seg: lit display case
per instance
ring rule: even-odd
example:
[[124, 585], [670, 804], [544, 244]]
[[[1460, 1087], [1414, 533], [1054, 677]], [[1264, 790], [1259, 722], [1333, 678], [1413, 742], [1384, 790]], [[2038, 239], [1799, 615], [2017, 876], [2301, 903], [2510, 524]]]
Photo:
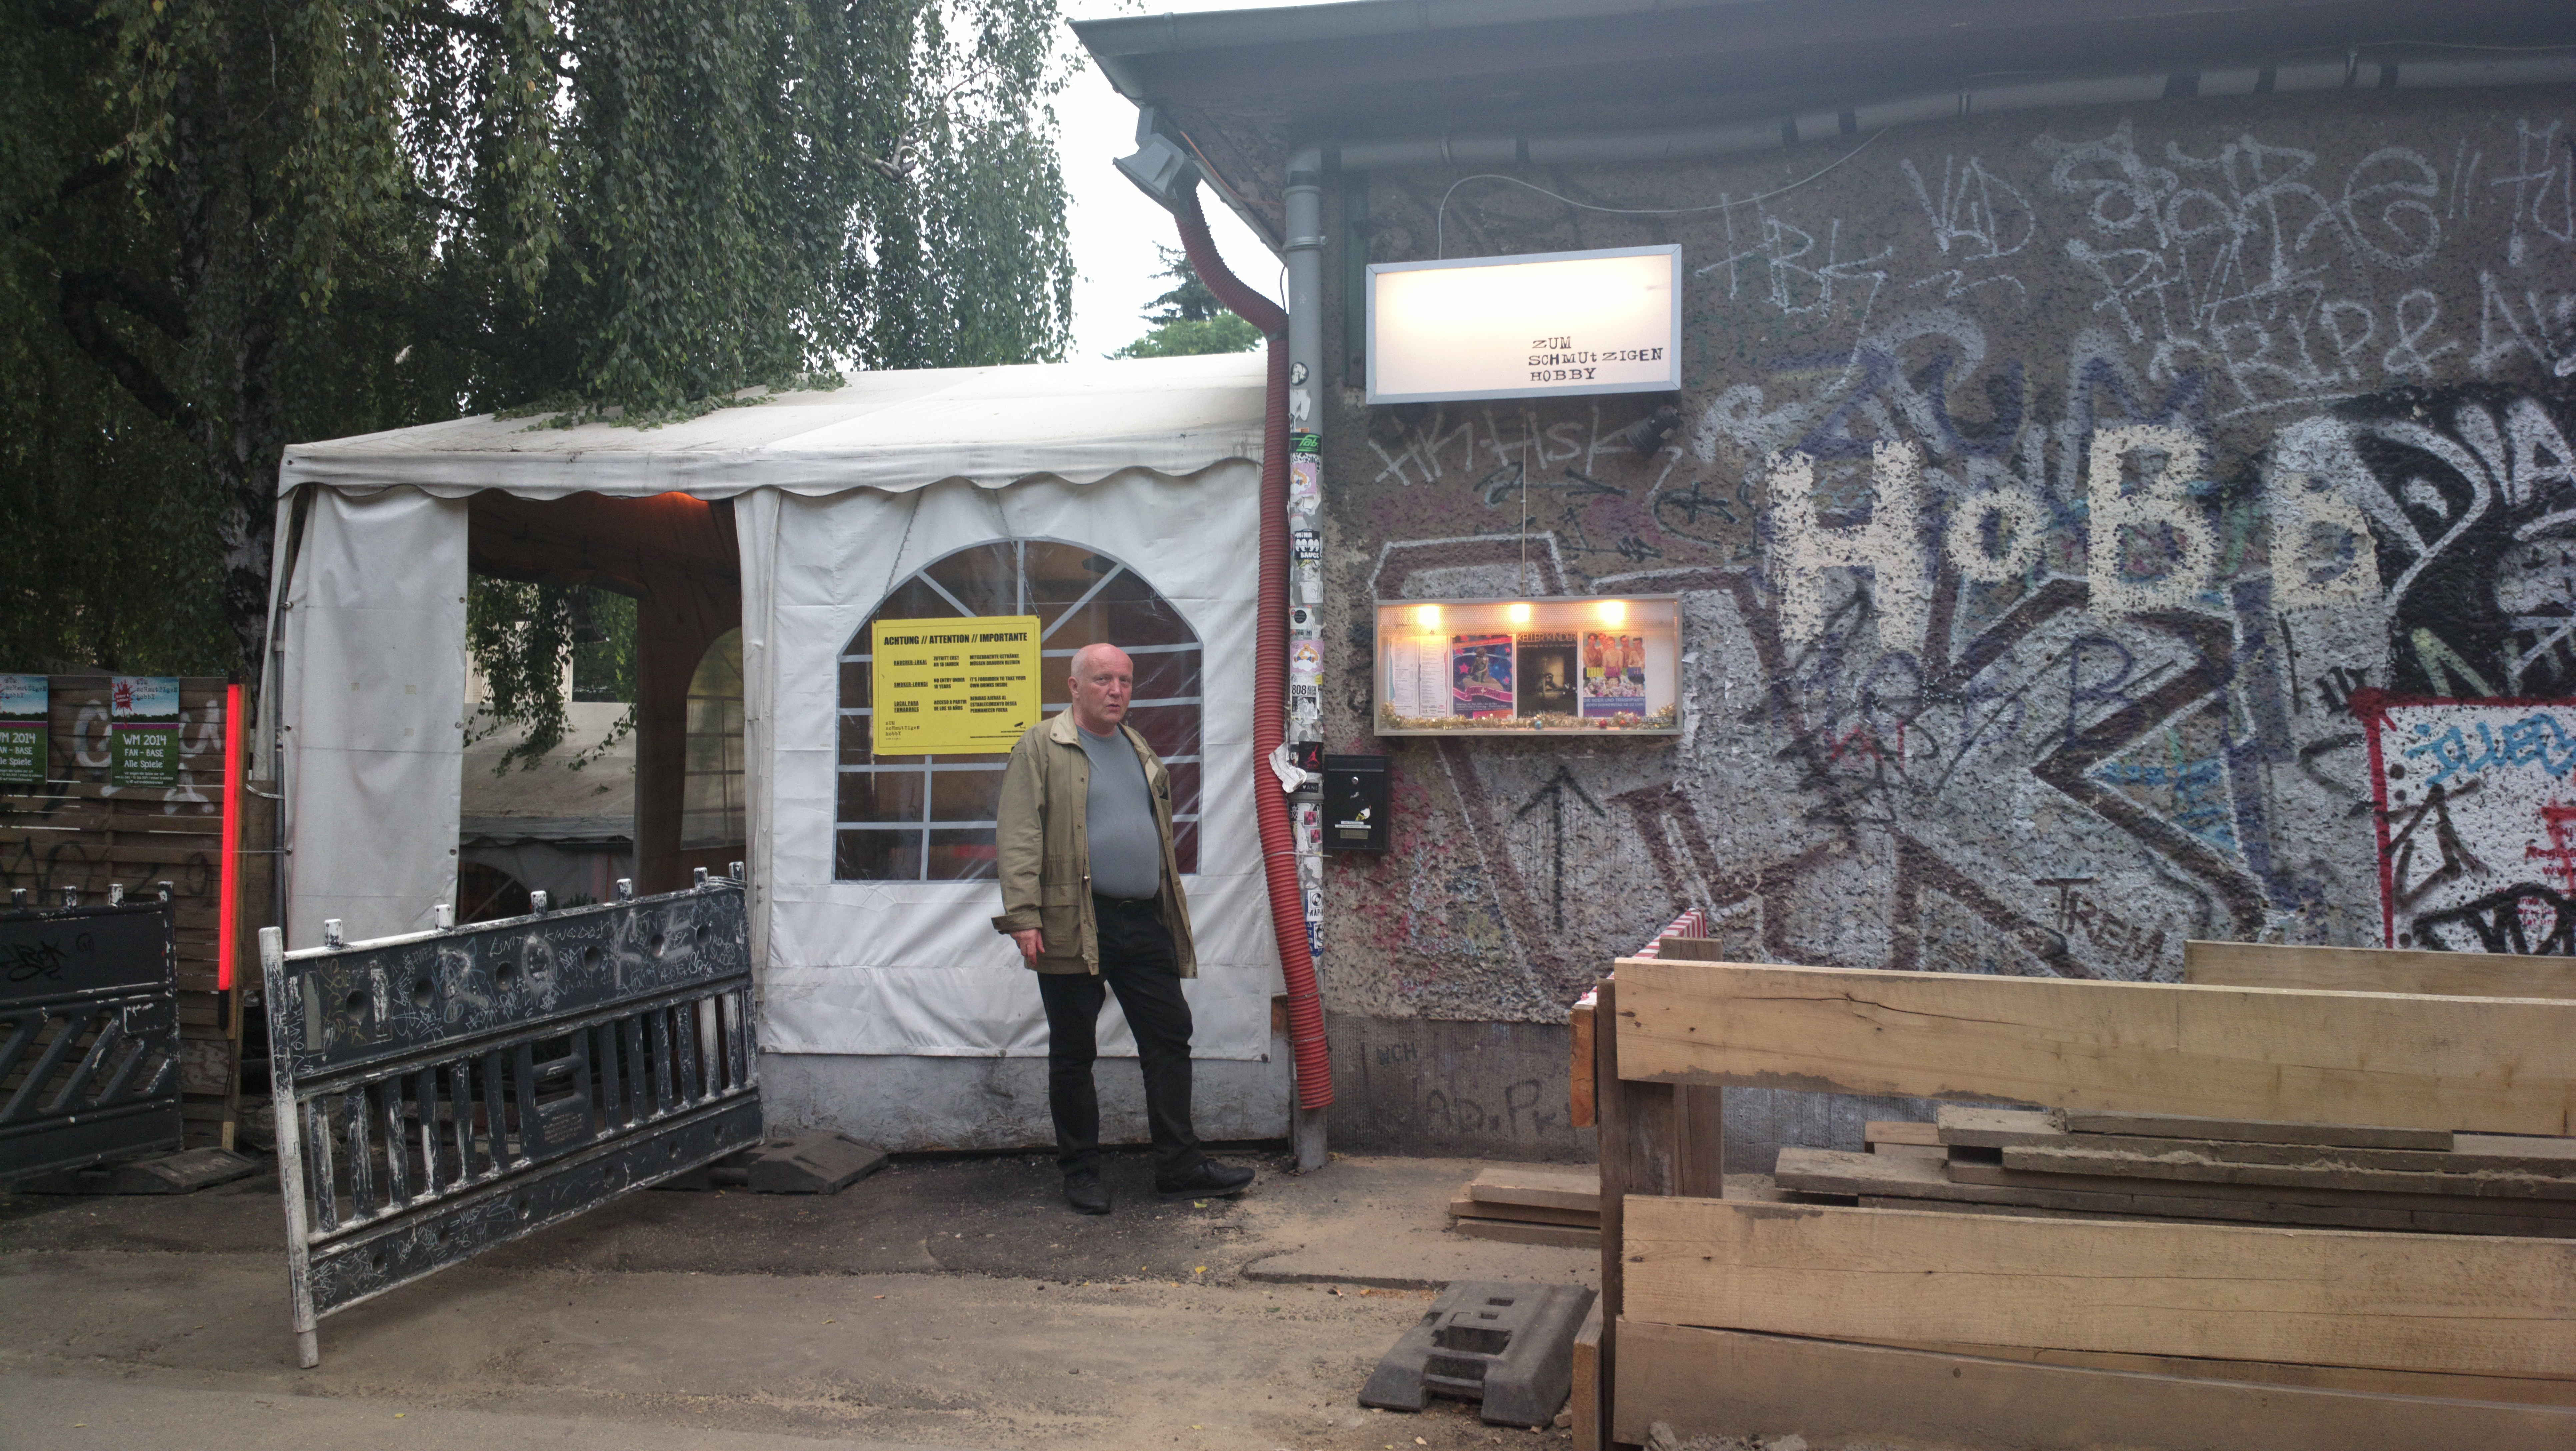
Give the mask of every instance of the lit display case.
[[1373, 724], [1377, 735], [1667, 735], [1678, 734], [1679, 596], [1646, 596], [1402, 601], [1376, 606]]

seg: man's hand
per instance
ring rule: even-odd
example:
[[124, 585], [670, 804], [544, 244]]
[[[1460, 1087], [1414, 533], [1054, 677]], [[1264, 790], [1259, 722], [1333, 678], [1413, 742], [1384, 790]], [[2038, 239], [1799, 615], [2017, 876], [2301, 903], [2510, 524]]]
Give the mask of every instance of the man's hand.
[[1036, 929], [1026, 929], [1010, 933], [1012, 938], [1019, 948], [1026, 962], [1034, 964], [1042, 953], [1043, 943], [1041, 933]]

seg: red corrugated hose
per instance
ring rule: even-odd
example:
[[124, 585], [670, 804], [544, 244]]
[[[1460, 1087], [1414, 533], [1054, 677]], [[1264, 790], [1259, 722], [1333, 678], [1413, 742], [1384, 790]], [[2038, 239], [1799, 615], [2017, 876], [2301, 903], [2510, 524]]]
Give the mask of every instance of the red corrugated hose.
[[1230, 310], [1266, 334], [1268, 369], [1260, 509], [1260, 558], [1253, 736], [1253, 786], [1274, 930], [1287, 991], [1288, 1020], [1299, 1108], [1318, 1111], [1333, 1102], [1329, 1062], [1286, 800], [1268, 762], [1284, 738], [1287, 674], [1288, 542], [1285, 516], [1289, 458], [1287, 317], [1282, 309], [1242, 283], [1225, 265], [1209, 233], [1193, 183], [1176, 214], [1187, 257], [1200, 279]]

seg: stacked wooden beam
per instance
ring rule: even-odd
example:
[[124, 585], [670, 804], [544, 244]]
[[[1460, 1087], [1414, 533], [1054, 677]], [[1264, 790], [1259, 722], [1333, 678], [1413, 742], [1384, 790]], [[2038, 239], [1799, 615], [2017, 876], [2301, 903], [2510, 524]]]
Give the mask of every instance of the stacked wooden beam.
[[1927, 1130], [1939, 1147], [1921, 1151], [1890, 1145], [1862, 1154], [1792, 1147], [1781, 1150], [1774, 1180], [1784, 1189], [1839, 1198], [1862, 1207], [2058, 1217], [2145, 1218], [2462, 1234], [2576, 1238], [2576, 1139], [2462, 1134], [2451, 1131], [2288, 1124], [2097, 1111], [2044, 1112], [1944, 1106]]
[[1461, 1188], [1449, 1206], [1452, 1230], [1469, 1236], [1511, 1242], [1583, 1248], [1599, 1247], [1599, 1174], [1591, 1168], [1559, 1169], [1514, 1164], [1489, 1166]]
[[[1598, 1050], [1604, 1184], [1604, 1333], [1587, 1363], [1598, 1368], [1596, 1444], [1646, 1442], [1662, 1423], [1674, 1438], [1801, 1436], [1818, 1451], [1894, 1441], [2039, 1448], [2263, 1446], [2267, 1451], [2576, 1445], [2576, 1153], [2576, 994], [2486, 996], [2236, 983], [2163, 985], [1693, 962], [1621, 960], [1600, 1001]], [[1773, 1203], [1712, 1194], [1652, 1165], [1694, 1162], [1688, 1127], [1726, 1085], [1965, 1101], [1927, 1126], [1872, 1126], [1873, 1154], [1781, 1157], [1783, 1184], [1847, 1195], [1851, 1203]], [[2425, 988], [2482, 982], [2473, 966], [2399, 963]], [[2551, 984], [2563, 968], [2509, 964], [2525, 983]], [[1971, 1107], [2001, 1101], [2060, 1105], [2058, 1113]], [[2356, 968], [2287, 960], [2298, 973]]]

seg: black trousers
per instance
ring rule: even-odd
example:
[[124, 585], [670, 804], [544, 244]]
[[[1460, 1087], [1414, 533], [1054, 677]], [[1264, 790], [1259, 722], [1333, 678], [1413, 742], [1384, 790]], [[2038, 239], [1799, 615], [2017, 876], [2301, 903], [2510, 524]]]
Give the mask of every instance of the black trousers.
[[1049, 1101], [1059, 1148], [1059, 1164], [1067, 1175], [1096, 1171], [1099, 1157], [1099, 1111], [1093, 1074], [1098, 1021], [1108, 993], [1114, 991], [1139, 1050], [1157, 1180], [1171, 1180], [1188, 1173], [1202, 1157], [1191, 1124], [1191, 1011], [1182, 991], [1175, 948], [1168, 930], [1156, 919], [1154, 902], [1094, 897], [1101, 973], [1037, 975], [1049, 1027]]

